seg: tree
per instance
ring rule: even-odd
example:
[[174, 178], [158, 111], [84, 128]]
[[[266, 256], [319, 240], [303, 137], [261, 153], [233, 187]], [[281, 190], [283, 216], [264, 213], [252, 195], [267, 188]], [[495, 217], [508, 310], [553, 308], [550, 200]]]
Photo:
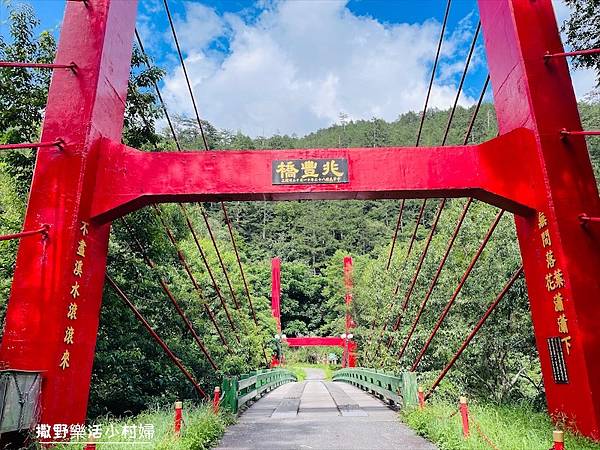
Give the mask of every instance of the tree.
[[[36, 142], [39, 138], [39, 132], [47, 97], [47, 92], [51, 75], [49, 71], [18, 68], [0, 69], [0, 143]], [[0, 156], [0, 233], [12, 233], [20, 231], [25, 209], [25, 203], [32, 177], [36, 154], [31, 150], [16, 152], [3, 152]], [[35, 35], [39, 22], [30, 6], [20, 5], [13, 7], [9, 5], [9, 40], [0, 34], [0, 60], [23, 61], [42, 63], [53, 62], [56, 45], [53, 36], [45, 31]], [[0, 320], [3, 320], [13, 272], [18, 242], [14, 241], [0, 242]]]
[[[600, 48], [600, 0], [565, 0], [571, 11], [571, 15], [565, 22], [562, 29], [566, 34], [567, 38], [567, 43], [575, 49], [585, 49]], [[575, 58], [573, 62], [576, 67], [584, 67], [592, 69], [596, 71], [596, 76], [597, 86], [600, 87], [600, 58], [596, 55], [583, 55]]]

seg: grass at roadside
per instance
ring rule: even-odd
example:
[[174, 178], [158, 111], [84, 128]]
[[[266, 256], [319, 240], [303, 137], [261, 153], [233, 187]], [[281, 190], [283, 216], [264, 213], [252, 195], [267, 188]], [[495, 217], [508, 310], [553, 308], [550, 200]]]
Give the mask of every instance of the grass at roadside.
[[303, 368], [302, 366], [296, 365], [291, 365], [284, 367], [294, 373], [296, 377], [298, 382], [299, 382], [303, 381], [306, 377], [306, 373]]
[[298, 377], [298, 381], [303, 381], [306, 377], [306, 372], [302, 369], [307, 368], [315, 368], [322, 369], [324, 372], [325, 380], [331, 380], [334, 371], [339, 369], [339, 367], [326, 364], [296, 363], [298, 364], [290, 364], [285, 366], [285, 368], [291, 371]]
[[[526, 407], [518, 406], [502, 406], [487, 404], [474, 404], [469, 405], [471, 423], [470, 428], [471, 435], [467, 440], [463, 439], [460, 413], [448, 418], [456, 410], [458, 406], [440, 402], [428, 404], [423, 410], [412, 408], [401, 413], [404, 421], [419, 434], [429, 439], [438, 445], [441, 450], [488, 450], [492, 448], [484, 439], [478, 431], [478, 427], [499, 449], [522, 450], [548, 450], [552, 445], [552, 432], [554, 428], [546, 414], [534, 411]], [[592, 450], [600, 450], [600, 444], [566, 432], [565, 437], [565, 449]]]
[[[212, 448], [225, 432], [226, 427], [234, 421], [233, 416], [223, 413], [215, 415], [209, 406], [193, 407], [184, 404], [183, 421], [181, 436], [177, 437], [173, 431], [174, 423], [174, 414], [173, 410], [158, 409], [150, 410], [130, 419], [116, 420], [103, 420], [95, 422], [102, 428], [102, 436], [95, 441], [98, 449], [115, 450], [131, 450], [132, 448], [166, 450], [200, 450]], [[63, 444], [54, 447], [58, 449], [82, 449], [84, 445]], [[142, 436], [144, 427], [153, 429], [153, 437]]]

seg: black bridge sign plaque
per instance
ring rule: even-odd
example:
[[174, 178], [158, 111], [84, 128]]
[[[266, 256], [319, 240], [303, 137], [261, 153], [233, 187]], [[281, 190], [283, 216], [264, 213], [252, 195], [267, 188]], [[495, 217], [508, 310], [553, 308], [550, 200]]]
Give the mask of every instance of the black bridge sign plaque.
[[276, 185], [291, 184], [324, 184], [349, 183], [348, 170], [348, 160], [344, 158], [337, 158], [333, 159], [314, 159], [292, 160], [272, 160], [272, 184]]

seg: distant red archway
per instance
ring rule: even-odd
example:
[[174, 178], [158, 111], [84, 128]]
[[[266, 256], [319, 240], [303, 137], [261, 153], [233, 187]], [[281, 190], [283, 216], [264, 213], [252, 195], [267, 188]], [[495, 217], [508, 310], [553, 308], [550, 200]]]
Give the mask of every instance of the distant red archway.
[[[355, 341], [351, 339], [339, 337], [286, 337], [285, 341], [289, 347], [328, 346], [332, 346], [339, 347], [344, 349], [342, 364], [343, 367], [356, 367], [356, 353], [357, 345]], [[282, 329], [281, 326], [281, 310], [280, 306], [281, 298], [281, 262], [280, 258], [276, 257], [272, 259], [272, 279], [271, 302], [272, 313], [277, 323], [278, 332], [281, 336]], [[352, 259], [349, 255], [344, 258], [344, 274], [345, 296], [346, 313], [345, 314], [345, 335], [348, 336], [351, 330], [355, 325], [350, 313], [349, 309], [352, 299]], [[273, 364], [278, 365], [279, 361], [274, 359]]]

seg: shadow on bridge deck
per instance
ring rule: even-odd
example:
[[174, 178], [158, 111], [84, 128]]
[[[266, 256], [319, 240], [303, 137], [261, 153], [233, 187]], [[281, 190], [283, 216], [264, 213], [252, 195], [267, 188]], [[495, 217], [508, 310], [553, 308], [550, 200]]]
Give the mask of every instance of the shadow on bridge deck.
[[377, 399], [346, 383], [336, 383], [324, 381], [318, 370], [312, 370], [307, 373], [307, 380], [300, 383], [289, 383], [271, 392], [254, 404], [243, 413], [236, 424], [227, 429], [218, 449], [391, 449], [432, 450], [437, 448], [431, 443], [420, 437], [399, 421], [397, 414]]

